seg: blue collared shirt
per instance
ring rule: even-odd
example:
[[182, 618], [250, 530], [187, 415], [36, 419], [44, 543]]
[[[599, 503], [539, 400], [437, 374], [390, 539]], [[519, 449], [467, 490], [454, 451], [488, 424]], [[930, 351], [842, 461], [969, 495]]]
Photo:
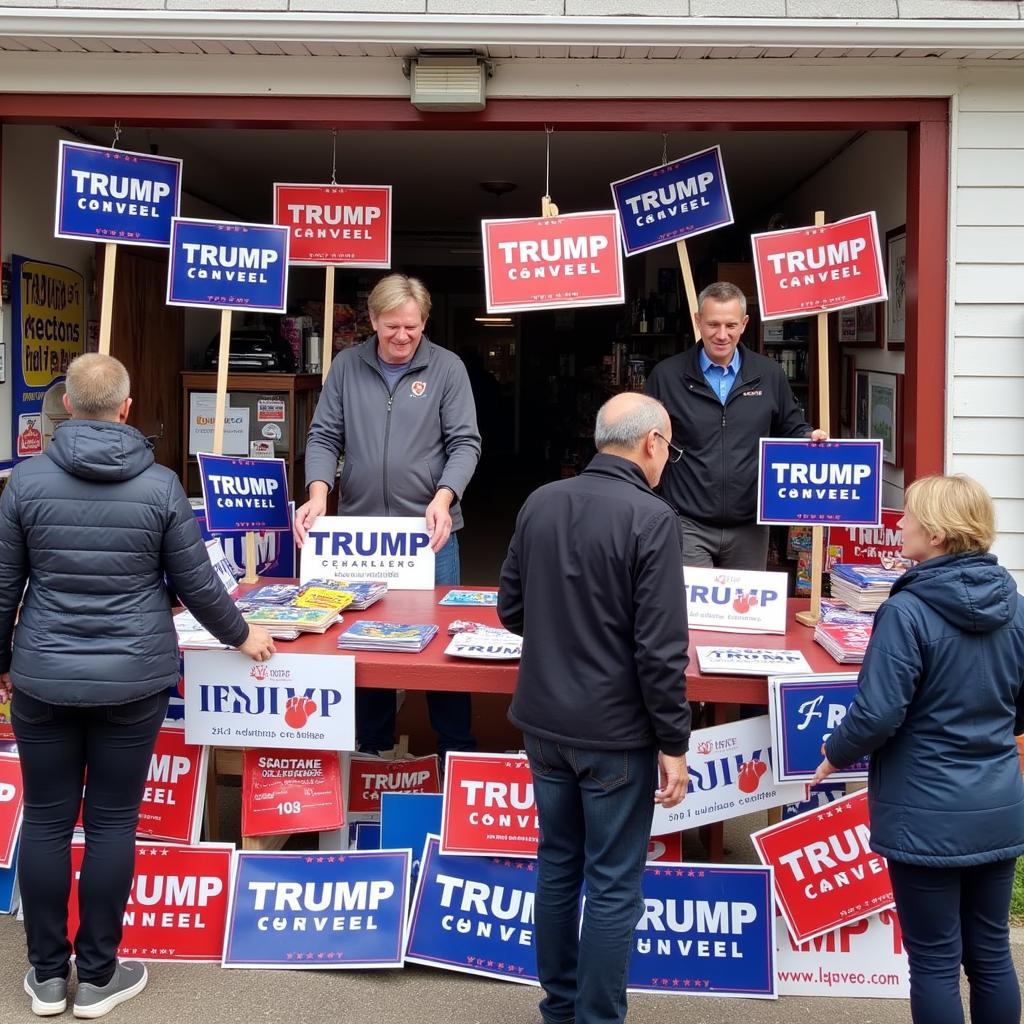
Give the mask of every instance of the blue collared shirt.
[[728, 366], [723, 367], [713, 362], [702, 348], [699, 354], [699, 362], [706, 381], [712, 390], [724, 405], [737, 378], [741, 363], [738, 345]]

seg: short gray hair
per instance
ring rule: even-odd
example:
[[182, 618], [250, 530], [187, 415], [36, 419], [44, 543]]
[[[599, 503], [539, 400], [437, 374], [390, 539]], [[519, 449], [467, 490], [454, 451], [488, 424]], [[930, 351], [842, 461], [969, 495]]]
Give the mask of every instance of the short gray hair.
[[603, 451], [608, 448], [635, 449], [652, 430], [666, 430], [670, 422], [668, 414], [664, 406], [657, 400], [645, 395], [637, 394], [635, 406], [614, 419], [609, 419], [608, 406], [614, 399], [609, 400], [599, 409], [596, 419], [594, 441], [597, 451]]
[[114, 416], [130, 392], [130, 381], [128, 373], [123, 364], [114, 357], [97, 353], [88, 353], [76, 357], [70, 364], [67, 372], [65, 386], [69, 401], [75, 415], [85, 418], [105, 418]]
[[747, 312], [747, 303], [745, 293], [737, 286], [729, 282], [716, 282], [707, 286], [700, 292], [697, 302], [698, 313], [702, 313], [703, 304], [707, 298], [716, 302], [723, 303], [738, 300], [740, 307], [741, 315], [745, 316]]

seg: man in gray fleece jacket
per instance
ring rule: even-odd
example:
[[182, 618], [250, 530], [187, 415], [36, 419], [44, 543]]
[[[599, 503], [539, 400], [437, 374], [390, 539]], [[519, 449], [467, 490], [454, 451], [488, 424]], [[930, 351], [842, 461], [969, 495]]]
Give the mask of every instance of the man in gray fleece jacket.
[[[457, 530], [464, 526], [460, 500], [475, 470], [481, 448], [474, 401], [466, 369], [458, 356], [430, 342], [423, 332], [432, 301], [421, 281], [394, 273], [380, 280], [367, 299], [374, 335], [359, 346], [343, 351], [332, 364], [308, 434], [305, 463], [309, 500], [295, 512], [295, 536], [301, 548], [314, 521], [326, 511], [326, 498], [334, 483], [339, 457], [345, 453], [338, 503], [340, 516], [425, 516], [435, 558], [435, 584], [459, 584], [460, 576]], [[356, 727], [361, 750], [376, 753], [394, 746], [395, 702], [394, 691], [357, 689], [356, 697]], [[470, 695], [428, 691], [427, 700], [431, 722], [438, 735], [438, 753], [476, 748], [470, 729]]]

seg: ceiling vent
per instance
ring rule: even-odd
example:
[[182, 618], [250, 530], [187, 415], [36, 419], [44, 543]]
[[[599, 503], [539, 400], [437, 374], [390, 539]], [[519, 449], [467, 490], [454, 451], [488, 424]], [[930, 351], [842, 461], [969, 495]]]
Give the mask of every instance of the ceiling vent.
[[411, 86], [411, 103], [418, 109], [426, 111], [476, 111], [484, 109], [486, 104], [485, 95], [489, 66], [485, 60], [476, 56], [462, 57], [436, 57], [420, 56], [410, 60], [408, 72]]

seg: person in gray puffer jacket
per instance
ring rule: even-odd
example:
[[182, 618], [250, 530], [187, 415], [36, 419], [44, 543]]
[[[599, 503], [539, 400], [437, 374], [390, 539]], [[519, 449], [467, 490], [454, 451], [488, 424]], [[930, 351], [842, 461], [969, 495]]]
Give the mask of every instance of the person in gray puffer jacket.
[[1017, 1024], [1020, 1020], [1020, 990], [1010, 953], [1008, 915], [1017, 857], [1024, 853], [1024, 787], [1014, 736], [1024, 732], [1024, 607], [1013, 579], [988, 550], [995, 536], [993, 503], [982, 487], [967, 476], [921, 478], [907, 489], [903, 520], [903, 555], [920, 562], [900, 578], [879, 610], [858, 681], [858, 693], [843, 721], [828, 738], [815, 782], [871, 753], [868, 793], [871, 848], [886, 857], [910, 968], [911, 1010], [915, 1024], [963, 1024], [959, 972], [962, 963], [970, 983], [971, 1018], [977, 1024]]
[[59, 1015], [66, 1007], [72, 945], [67, 934], [71, 839], [81, 806], [85, 831], [85, 853], [79, 881], [80, 926], [74, 941], [78, 982], [74, 1015], [94, 1019], [143, 990], [148, 979], [144, 964], [117, 960], [124, 912], [133, 879], [139, 810], [157, 734], [165, 718], [170, 688], [179, 681], [179, 655], [164, 574], [197, 618], [221, 641], [262, 662], [275, 650], [268, 633], [246, 623], [213, 571], [192, 509], [176, 475], [156, 463], [150, 443], [126, 422], [131, 403], [128, 374], [121, 363], [107, 355], [89, 354], [74, 359], [67, 372], [65, 406], [73, 418], [58, 428], [44, 453], [16, 466], [0, 501], [0, 699], [9, 700], [24, 782], [25, 807], [18, 866], [30, 965], [23, 985], [37, 1016]]

